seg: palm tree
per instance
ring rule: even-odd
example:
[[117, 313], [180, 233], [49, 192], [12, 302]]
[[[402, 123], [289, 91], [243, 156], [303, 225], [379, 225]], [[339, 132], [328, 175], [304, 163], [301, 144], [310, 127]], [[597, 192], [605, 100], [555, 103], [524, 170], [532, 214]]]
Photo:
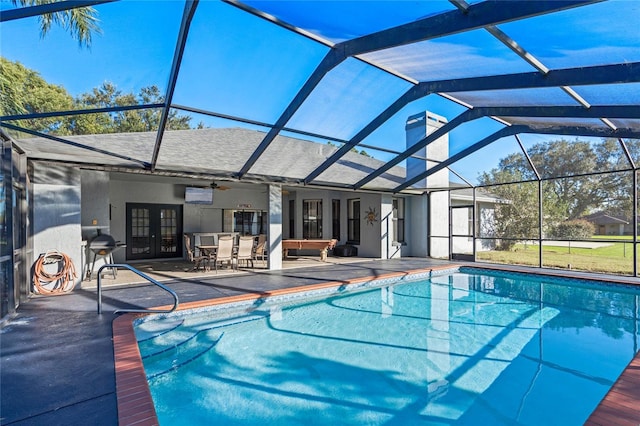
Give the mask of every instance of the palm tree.
[[[74, 8], [62, 11], [45, 14], [39, 16], [39, 20], [41, 31], [41, 36], [44, 37], [50, 29], [52, 24], [59, 25], [71, 33], [72, 37], [77, 40], [80, 46], [90, 47], [92, 36], [94, 34], [101, 34], [101, 30], [98, 25], [97, 12], [93, 7], [83, 7], [81, 8]], [[51, 3], [57, 0], [11, 0], [15, 6], [34, 6]]]

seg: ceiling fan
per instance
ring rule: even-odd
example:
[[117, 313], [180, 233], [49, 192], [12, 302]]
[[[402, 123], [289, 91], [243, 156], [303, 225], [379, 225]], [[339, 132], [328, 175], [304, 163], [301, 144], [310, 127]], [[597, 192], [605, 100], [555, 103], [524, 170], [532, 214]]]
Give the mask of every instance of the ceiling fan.
[[231, 189], [231, 187], [222, 185], [219, 185], [213, 181], [212, 181], [210, 185], [211, 188], [215, 190], [222, 190], [222, 191], [226, 190]]

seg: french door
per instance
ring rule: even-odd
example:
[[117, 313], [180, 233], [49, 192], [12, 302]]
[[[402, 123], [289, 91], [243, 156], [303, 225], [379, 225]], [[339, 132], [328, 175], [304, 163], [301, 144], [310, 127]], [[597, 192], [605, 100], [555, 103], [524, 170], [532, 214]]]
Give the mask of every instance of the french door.
[[182, 257], [182, 205], [127, 203], [126, 208], [127, 221], [126, 244], [126, 260]]

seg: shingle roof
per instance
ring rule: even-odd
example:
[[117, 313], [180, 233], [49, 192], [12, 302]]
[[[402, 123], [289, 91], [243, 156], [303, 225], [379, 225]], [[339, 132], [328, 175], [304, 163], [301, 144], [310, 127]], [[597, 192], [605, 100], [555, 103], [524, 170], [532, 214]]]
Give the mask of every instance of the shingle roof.
[[583, 219], [593, 222], [597, 224], [629, 224], [629, 222], [623, 218], [610, 215], [605, 212], [597, 212], [592, 214], [584, 216]]
[[[239, 128], [221, 128], [216, 129], [178, 130], [165, 132], [163, 143], [157, 166], [159, 172], [185, 171], [189, 173], [232, 178], [234, 174], [264, 137], [264, 132]], [[144, 169], [143, 162], [152, 152], [156, 136], [154, 132], [71, 136], [64, 138], [76, 145], [40, 138], [21, 139], [16, 143], [32, 160], [52, 161], [76, 164], [86, 167], [99, 166], [118, 168]], [[279, 135], [252, 171], [252, 177], [258, 180], [292, 182], [300, 181], [320, 161], [325, 159], [338, 149], [333, 146]], [[326, 177], [321, 174], [319, 181], [324, 179], [347, 184], [366, 176], [368, 172], [381, 166], [384, 162], [355, 152], [349, 152], [331, 169], [337, 176]], [[405, 168], [395, 167], [375, 182], [380, 188], [390, 189], [403, 182], [405, 177]], [[105, 152], [119, 153], [120, 157], [109, 155]]]

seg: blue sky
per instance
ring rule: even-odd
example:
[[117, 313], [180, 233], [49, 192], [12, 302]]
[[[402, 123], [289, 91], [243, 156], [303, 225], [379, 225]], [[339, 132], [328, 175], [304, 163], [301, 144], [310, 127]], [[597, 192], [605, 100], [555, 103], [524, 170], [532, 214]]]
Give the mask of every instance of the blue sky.
[[[219, 2], [202, 1], [194, 18], [173, 102], [203, 109], [259, 121], [274, 122], [327, 51], [325, 46], [278, 27]], [[3, 23], [0, 35], [2, 56], [36, 70], [50, 83], [62, 85], [74, 96], [87, 92], [105, 82], [112, 82], [123, 92], [136, 92], [144, 86], [157, 85], [162, 91], [166, 88], [183, 8], [182, 1], [148, 1], [111, 2], [97, 7], [103, 35], [95, 35], [90, 49], [80, 48], [65, 31], [55, 26], [45, 38], [41, 38], [36, 17]], [[351, 58], [330, 72], [288, 124], [293, 127], [347, 139], [359, 130], [408, 88], [409, 84], [367, 67]], [[328, 21], [312, 10], [316, 3], [308, 2], [295, 18], [297, 25], [324, 29], [323, 36], [334, 42], [452, 8], [448, 2], [406, 2], [398, 7], [398, 2], [334, 2], [335, 18]], [[514, 58], [514, 54], [493, 40], [474, 47], [473, 39], [486, 39], [488, 34], [484, 32], [452, 36], [418, 47], [422, 53], [414, 58], [418, 65], [427, 61], [433, 64], [433, 76], [439, 77], [438, 70], [458, 72], [462, 78], [469, 72], [485, 72], [474, 66], [483, 57], [492, 57], [492, 65], [513, 73], [531, 70], [529, 66]], [[573, 63], [557, 52], [582, 51], [593, 37], [616, 37], [617, 31], [601, 27], [613, 16], [604, 17], [596, 10], [589, 12], [584, 7], [586, 17], [594, 26], [585, 29], [588, 39], [562, 37], [568, 14], [537, 18], [533, 26], [545, 26], [545, 37], [554, 34], [558, 38], [549, 40], [549, 49], [535, 52], [541, 57], [557, 66], [590, 65], [579, 54]], [[464, 111], [463, 107], [436, 95], [431, 95], [407, 106], [363, 142], [369, 144], [400, 151], [404, 150], [404, 124], [408, 116], [428, 109], [451, 120]], [[455, 168], [473, 182], [479, 172], [491, 168], [515, 146], [513, 137], [462, 162]], [[456, 152], [503, 127], [490, 118], [464, 125], [450, 135], [450, 152]], [[517, 22], [503, 26], [527, 45], [533, 45], [531, 25]], [[291, 13], [286, 2], [254, 2], [275, 13]], [[438, 51], [456, 50], [457, 62], [437, 65]], [[621, 44], [619, 49], [605, 53], [606, 59], [615, 62], [616, 55], [627, 58], [633, 47]], [[195, 115], [192, 124], [202, 121], [209, 126], [238, 125]], [[525, 144], [532, 144], [550, 137], [525, 137]], [[373, 55], [379, 60], [399, 54], [391, 51]], [[386, 162], [392, 155], [366, 150]], [[635, 31], [627, 16], [622, 31]], [[362, 19], [352, 20], [354, 9], [361, 12]], [[1, 8], [11, 7], [6, 1], [1, 1]], [[404, 66], [410, 73], [411, 65], [408, 61]]]

